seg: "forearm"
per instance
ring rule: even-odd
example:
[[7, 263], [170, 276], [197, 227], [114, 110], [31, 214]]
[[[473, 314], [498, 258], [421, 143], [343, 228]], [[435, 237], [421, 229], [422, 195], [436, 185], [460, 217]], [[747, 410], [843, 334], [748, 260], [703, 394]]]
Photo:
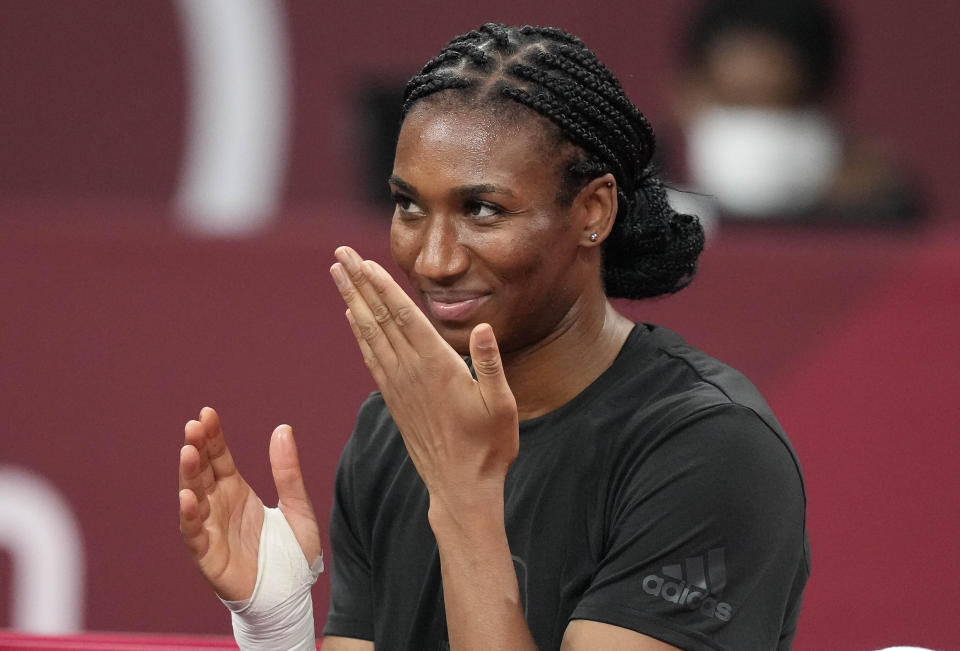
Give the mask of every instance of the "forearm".
[[512, 651], [537, 649], [525, 620], [517, 579], [503, 521], [503, 493], [497, 498], [487, 500], [484, 504], [452, 513], [452, 509], [438, 509], [431, 506], [430, 521], [438, 542], [449, 639], [452, 651], [460, 651], [508, 649]]

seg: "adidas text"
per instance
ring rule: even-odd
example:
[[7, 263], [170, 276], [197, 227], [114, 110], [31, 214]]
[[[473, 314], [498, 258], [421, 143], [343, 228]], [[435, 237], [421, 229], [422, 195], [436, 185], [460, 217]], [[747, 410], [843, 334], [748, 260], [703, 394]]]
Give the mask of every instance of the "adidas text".
[[731, 620], [733, 608], [729, 603], [720, 601], [706, 594], [695, 586], [691, 586], [685, 581], [676, 582], [667, 580], [655, 574], [644, 577], [642, 585], [645, 592], [653, 596], [658, 596], [666, 601], [691, 610], [698, 609], [705, 616], [712, 617], [725, 622]]

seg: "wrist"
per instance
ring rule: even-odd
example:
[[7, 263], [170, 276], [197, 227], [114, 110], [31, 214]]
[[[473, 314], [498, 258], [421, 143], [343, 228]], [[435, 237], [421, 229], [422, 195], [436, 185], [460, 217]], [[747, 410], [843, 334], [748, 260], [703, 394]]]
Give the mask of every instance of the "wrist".
[[439, 543], [441, 538], [465, 538], [475, 540], [489, 532], [504, 532], [504, 489], [502, 481], [492, 481], [476, 485], [460, 487], [458, 491], [441, 494], [431, 493], [428, 514], [428, 521]]
[[244, 651], [256, 651], [281, 648], [299, 651], [316, 649], [311, 592], [311, 587], [323, 568], [322, 553], [309, 565], [294, 534], [280, 509], [264, 507], [264, 518], [258, 551], [257, 576], [252, 595], [244, 600], [221, 600], [230, 611], [235, 638], [240, 649]]

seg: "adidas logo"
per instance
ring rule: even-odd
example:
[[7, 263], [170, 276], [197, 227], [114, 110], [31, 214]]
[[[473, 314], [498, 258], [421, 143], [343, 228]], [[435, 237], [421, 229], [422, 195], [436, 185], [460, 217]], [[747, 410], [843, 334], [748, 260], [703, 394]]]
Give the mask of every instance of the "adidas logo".
[[727, 622], [732, 617], [733, 609], [729, 603], [721, 601], [717, 598], [727, 583], [724, 559], [724, 548], [711, 549], [707, 554], [686, 559], [683, 564], [664, 566], [661, 571], [662, 576], [653, 573], [643, 578], [642, 589], [649, 595], [659, 597], [682, 608], [690, 610], [699, 610], [703, 615]]

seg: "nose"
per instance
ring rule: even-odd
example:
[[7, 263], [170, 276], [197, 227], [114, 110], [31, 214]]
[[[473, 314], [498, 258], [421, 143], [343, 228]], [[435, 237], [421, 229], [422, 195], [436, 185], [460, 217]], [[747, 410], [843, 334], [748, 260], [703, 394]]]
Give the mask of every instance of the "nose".
[[455, 220], [441, 215], [434, 215], [424, 222], [420, 240], [420, 246], [413, 270], [420, 276], [441, 284], [450, 283], [462, 276], [469, 267], [469, 255], [461, 240], [459, 229]]

